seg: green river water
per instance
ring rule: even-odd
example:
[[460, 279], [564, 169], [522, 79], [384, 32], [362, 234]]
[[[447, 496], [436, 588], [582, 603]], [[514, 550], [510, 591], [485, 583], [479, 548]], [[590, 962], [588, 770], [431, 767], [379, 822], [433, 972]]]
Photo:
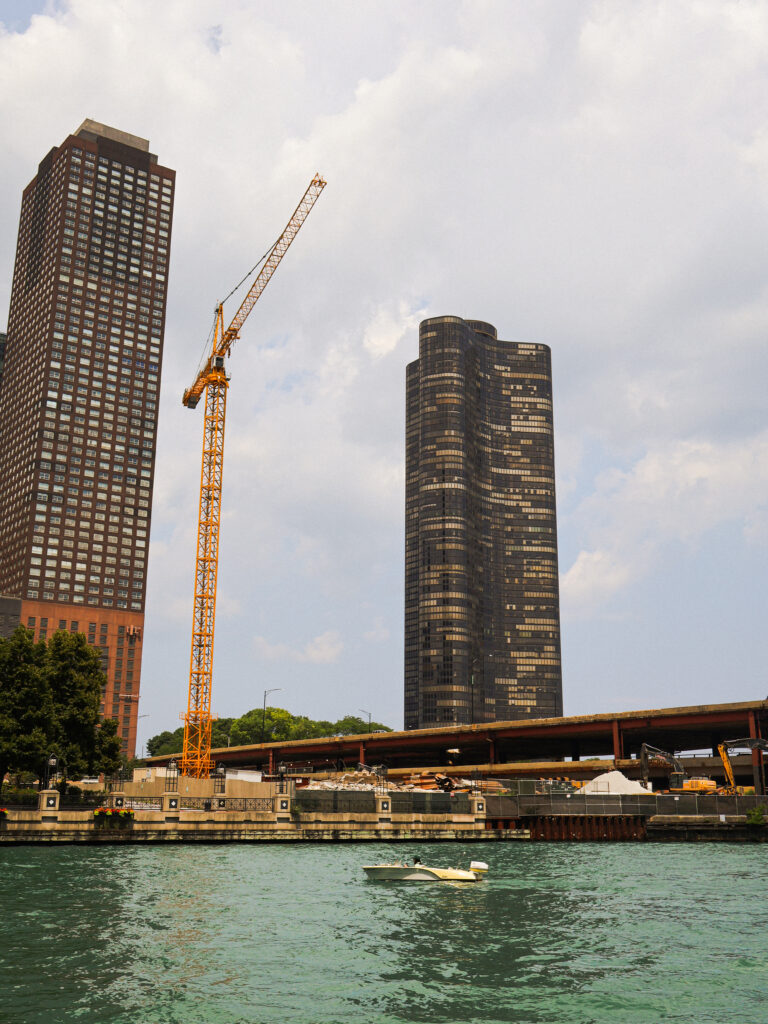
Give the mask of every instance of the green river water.
[[[0, 847], [0, 1021], [4, 1024], [283, 1024], [399, 1024], [403, 1022], [534, 1022], [544, 1024], [762, 1024], [768, 1020], [768, 845], [508, 843], [476, 844], [358, 844], [113, 847]], [[471, 858], [489, 861], [489, 878], [478, 884], [368, 882], [360, 865], [416, 854], [429, 864], [467, 866]]]

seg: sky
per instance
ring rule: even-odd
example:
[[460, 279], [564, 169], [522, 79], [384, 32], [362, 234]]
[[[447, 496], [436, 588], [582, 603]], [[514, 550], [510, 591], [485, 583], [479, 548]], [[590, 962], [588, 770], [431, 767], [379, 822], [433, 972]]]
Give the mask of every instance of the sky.
[[178, 724], [187, 698], [202, 416], [181, 406], [182, 391], [193, 381], [217, 303], [277, 238], [315, 171], [329, 183], [251, 316], [231, 357], [212, 708], [227, 717], [267, 703], [328, 720], [363, 712], [396, 728], [403, 724], [404, 366], [418, 355], [418, 322], [429, 316], [452, 315], [494, 323], [502, 339], [549, 344], [553, 357], [565, 714], [581, 714], [764, 698], [768, 692], [765, 615], [768, 572], [768, 286], [768, 126], [768, 4], [751, 0], [390, 2], [265, 0], [69, 0], [0, 4], [0, 330], [6, 322], [21, 194], [43, 156], [89, 117], [143, 137], [177, 177], [144, 640], [139, 741]]

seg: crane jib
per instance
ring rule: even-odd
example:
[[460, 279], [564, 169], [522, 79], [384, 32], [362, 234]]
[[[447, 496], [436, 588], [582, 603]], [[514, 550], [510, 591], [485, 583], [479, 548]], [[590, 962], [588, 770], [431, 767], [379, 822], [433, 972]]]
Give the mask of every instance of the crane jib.
[[[268, 255], [240, 307], [227, 328], [215, 333], [211, 353], [227, 354], [239, 336], [239, 332], [304, 222], [326, 184], [325, 180], [318, 174], [313, 178], [284, 230]], [[189, 399], [193, 397], [195, 406], [205, 386], [205, 378], [208, 368], [207, 364], [199, 373], [194, 383], [184, 394], [183, 403], [194, 408]], [[222, 311], [221, 303], [217, 308], [217, 319]]]

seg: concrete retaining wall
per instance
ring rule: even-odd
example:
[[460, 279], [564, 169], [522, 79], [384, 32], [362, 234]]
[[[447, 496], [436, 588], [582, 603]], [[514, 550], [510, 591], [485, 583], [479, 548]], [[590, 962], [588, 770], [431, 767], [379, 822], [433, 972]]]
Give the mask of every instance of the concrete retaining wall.
[[399, 814], [394, 812], [388, 795], [357, 793], [356, 797], [373, 797], [372, 801], [355, 801], [366, 806], [366, 813], [350, 811], [302, 811], [292, 805], [291, 797], [280, 794], [271, 799], [272, 810], [188, 810], [174, 804], [170, 794], [164, 794], [162, 810], [135, 810], [132, 819], [113, 818], [95, 820], [92, 812], [51, 809], [9, 811], [7, 818], [0, 826], [0, 843], [61, 842], [122, 843], [130, 842], [191, 841], [284, 841], [365, 840], [458, 839], [495, 838], [487, 833], [482, 800], [465, 814]]

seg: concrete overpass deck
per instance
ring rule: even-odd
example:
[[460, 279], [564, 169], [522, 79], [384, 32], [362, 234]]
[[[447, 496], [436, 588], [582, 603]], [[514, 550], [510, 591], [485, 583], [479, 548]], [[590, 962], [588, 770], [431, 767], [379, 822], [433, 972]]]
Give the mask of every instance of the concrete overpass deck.
[[[488, 723], [423, 730], [384, 732], [260, 744], [213, 749], [212, 758], [230, 768], [257, 768], [273, 775], [281, 763], [294, 772], [325, 771], [351, 768], [361, 763], [395, 769], [484, 767], [487, 772], [499, 774], [498, 767], [530, 761], [526, 771], [535, 777], [542, 773], [536, 767], [542, 762], [557, 763], [558, 774], [584, 776], [586, 766], [573, 764], [587, 760], [623, 762], [638, 754], [643, 741], [670, 752], [710, 751], [715, 756], [718, 743], [726, 739], [768, 736], [768, 700], [541, 719]], [[749, 755], [755, 784], [763, 777], [762, 754], [755, 750]], [[181, 754], [146, 759], [151, 764], [162, 765]]]

